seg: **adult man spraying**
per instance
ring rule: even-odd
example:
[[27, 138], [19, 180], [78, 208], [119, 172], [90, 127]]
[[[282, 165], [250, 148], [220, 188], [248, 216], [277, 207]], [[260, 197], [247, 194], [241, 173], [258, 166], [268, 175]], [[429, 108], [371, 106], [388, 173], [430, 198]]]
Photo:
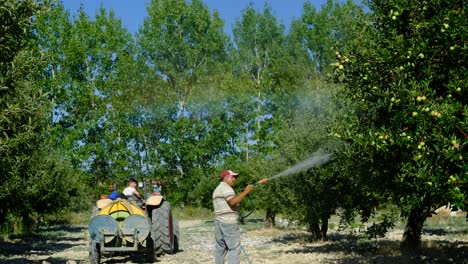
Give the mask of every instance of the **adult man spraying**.
[[225, 170], [220, 175], [220, 183], [213, 193], [213, 199], [215, 218], [215, 264], [223, 264], [227, 253], [229, 264], [235, 264], [240, 263], [240, 257], [241, 249], [240, 240], [239, 219], [240, 203], [254, 187], [254, 185], [247, 185], [245, 189], [240, 194], [236, 195], [232, 187], [233, 187], [239, 174], [229, 170]]

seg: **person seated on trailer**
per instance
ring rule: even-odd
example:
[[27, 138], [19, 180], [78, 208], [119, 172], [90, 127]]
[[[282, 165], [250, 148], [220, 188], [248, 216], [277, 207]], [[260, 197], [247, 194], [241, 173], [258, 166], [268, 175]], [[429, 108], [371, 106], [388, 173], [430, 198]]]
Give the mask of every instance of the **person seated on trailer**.
[[128, 186], [123, 190], [123, 194], [130, 200], [139, 200], [143, 201], [143, 199], [140, 193], [136, 188], [138, 184], [136, 180], [134, 178], [130, 178], [128, 184]]

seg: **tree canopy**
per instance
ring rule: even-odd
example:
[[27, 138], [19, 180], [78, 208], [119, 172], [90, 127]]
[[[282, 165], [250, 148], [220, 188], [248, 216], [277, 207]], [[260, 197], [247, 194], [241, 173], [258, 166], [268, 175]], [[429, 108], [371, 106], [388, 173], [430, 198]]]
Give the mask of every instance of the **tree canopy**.
[[80, 186], [74, 185], [76, 181], [75, 174], [61, 156], [56, 154], [51, 146], [51, 132], [49, 120], [50, 108], [50, 102], [47, 98], [47, 93], [38, 85], [37, 78], [43, 64], [42, 55], [34, 41], [34, 16], [38, 16], [47, 11], [34, 1], [3, 1], [0, 10], [2, 35], [0, 43], [0, 110], [0, 172], [2, 176], [0, 202], [2, 206], [0, 210], [0, 219], [3, 228], [12, 228], [18, 230], [27, 230], [31, 225], [31, 220], [34, 215], [41, 215], [62, 210], [69, 205], [69, 201], [78, 195]]
[[[147, 7], [148, 16], [136, 34], [132, 35], [112, 12], [102, 8], [91, 18], [82, 8], [72, 15], [60, 2], [3, 0], [0, 7], [0, 163], [0, 174], [4, 175], [0, 220], [11, 223], [31, 216], [86, 208], [113, 183], [120, 191], [130, 176], [141, 180], [158, 179], [163, 181], [163, 193], [174, 206], [212, 207], [211, 194], [218, 182], [220, 170], [229, 169], [241, 172], [237, 188], [278, 173], [319, 151], [332, 152], [332, 162], [321, 168], [310, 168], [271, 182], [252, 193], [252, 200], [264, 210], [271, 225], [278, 214], [310, 230], [312, 240], [326, 238], [328, 220], [334, 213], [349, 221], [359, 214], [365, 222], [377, 213], [375, 209], [394, 205], [408, 221], [404, 238], [407, 245], [417, 244], [424, 221], [436, 207], [447, 203], [465, 209], [467, 189], [467, 80], [466, 61], [467, 17], [465, 0], [417, 1], [370, 1], [367, 9], [352, 2], [327, 1], [320, 9], [306, 2], [302, 15], [289, 26], [280, 23], [268, 5], [259, 10], [248, 4], [237, 19], [232, 32], [223, 32], [224, 22], [217, 11], [211, 11], [202, 0], [152, 0]], [[395, 219], [393, 214], [383, 214], [381, 222], [368, 228], [374, 235], [383, 235]]]
[[372, 10], [372, 22], [367, 28], [367, 38], [361, 40], [360, 49], [337, 48], [336, 56], [335, 80], [345, 85], [340, 95], [353, 101], [352, 115], [345, 116], [346, 127], [344, 137], [352, 143], [354, 159], [359, 162], [361, 181], [373, 186], [372, 191], [380, 193], [400, 208], [403, 217], [408, 217], [403, 243], [413, 248], [420, 242], [421, 229], [426, 218], [432, 215], [434, 209], [449, 203], [459, 208], [466, 208], [466, 183], [468, 175], [467, 156], [468, 121], [466, 40], [468, 24], [465, 1], [374, 1], [369, 5]]

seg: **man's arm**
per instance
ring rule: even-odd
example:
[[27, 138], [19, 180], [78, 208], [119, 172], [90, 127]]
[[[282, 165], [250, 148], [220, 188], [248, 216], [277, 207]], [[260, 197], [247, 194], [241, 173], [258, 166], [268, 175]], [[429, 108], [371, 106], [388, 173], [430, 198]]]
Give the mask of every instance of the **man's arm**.
[[227, 203], [231, 206], [233, 206], [240, 203], [251, 190], [253, 190], [254, 186], [255, 185], [247, 185], [245, 189], [240, 193], [234, 197], [227, 201]]
[[136, 189], [133, 194], [138, 198], [143, 201], [143, 200], [140, 194]]

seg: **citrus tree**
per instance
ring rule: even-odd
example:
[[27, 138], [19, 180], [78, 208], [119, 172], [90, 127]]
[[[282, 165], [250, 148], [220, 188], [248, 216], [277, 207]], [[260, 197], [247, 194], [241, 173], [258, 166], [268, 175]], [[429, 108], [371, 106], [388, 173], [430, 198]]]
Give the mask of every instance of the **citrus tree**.
[[403, 237], [402, 248], [413, 249], [419, 246], [423, 224], [436, 207], [449, 203], [459, 208], [468, 208], [466, 203], [468, 172], [467, 158], [468, 134], [468, 84], [467, 57], [468, 17], [466, 13], [467, 2], [462, 0], [420, 1], [408, 1], [400, 0], [382, 1], [377, 0], [369, 3], [372, 16], [364, 35], [359, 40], [359, 49], [337, 49], [334, 75], [335, 81], [344, 84], [340, 99], [351, 99], [353, 107], [350, 115], [343, 115], [337, 133], [350, 142], [353, 150], [350, 155], [358, 165], [360, 173], [364, 180], [360, 182], [363, 186], [373, 186], [372, 190], [376, 195], [389, 201], [400, 209], [402, 217], [406, 218], [407, 222]]

